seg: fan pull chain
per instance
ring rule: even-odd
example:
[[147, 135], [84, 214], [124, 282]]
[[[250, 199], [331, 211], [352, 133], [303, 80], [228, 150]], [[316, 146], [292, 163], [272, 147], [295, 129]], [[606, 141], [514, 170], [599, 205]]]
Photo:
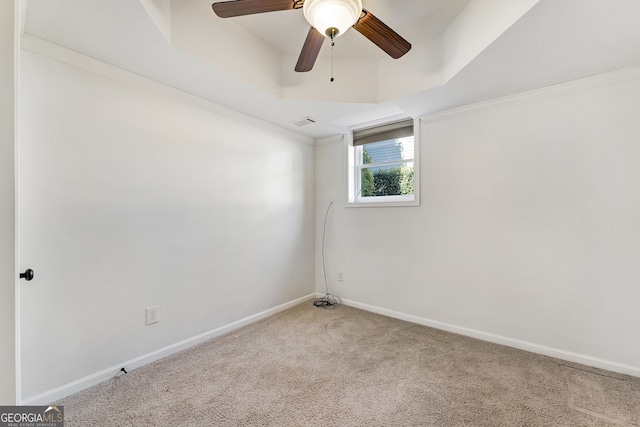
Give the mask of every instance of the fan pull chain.
[[334, 52], [335, 40], [334, 42], [335, 29], [332, 29], [331, 34], [331, 75], [330, 82], [334, 82]]

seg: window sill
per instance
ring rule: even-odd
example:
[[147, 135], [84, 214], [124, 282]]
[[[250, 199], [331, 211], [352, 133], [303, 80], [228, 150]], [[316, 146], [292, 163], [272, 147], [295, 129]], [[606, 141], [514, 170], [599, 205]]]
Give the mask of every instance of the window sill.
[[384, 197], [378, 197], [360, 198], [357, 202], [351, 201], [347, 201], [346, 207], [360, 208], [373, 207], [416, 207], [420, 206], [420, 202], [415, 198], [410, 198], [402, 196], [386, 196]]

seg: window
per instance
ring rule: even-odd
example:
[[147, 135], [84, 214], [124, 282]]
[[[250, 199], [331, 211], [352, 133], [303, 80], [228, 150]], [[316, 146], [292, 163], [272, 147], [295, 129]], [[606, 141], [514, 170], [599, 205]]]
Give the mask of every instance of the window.
[[349, 202], [351, 206], [392, 206], [418, 206], [417, 151], [417, 144], [415, 144], [414, 120], [409, 119], [353, 131], [353, 142], [349, 147]]

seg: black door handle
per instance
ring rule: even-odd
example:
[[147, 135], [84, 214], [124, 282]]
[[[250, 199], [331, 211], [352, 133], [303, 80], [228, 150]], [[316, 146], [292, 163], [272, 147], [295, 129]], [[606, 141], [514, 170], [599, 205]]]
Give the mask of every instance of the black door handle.
[[34, 277], [34, 271], [31, 269], [27, 269], [24, 273], [20, 273], [20, 276], [18, 276], [22, 279], [23, 278], [27, 281], [31, 281]]

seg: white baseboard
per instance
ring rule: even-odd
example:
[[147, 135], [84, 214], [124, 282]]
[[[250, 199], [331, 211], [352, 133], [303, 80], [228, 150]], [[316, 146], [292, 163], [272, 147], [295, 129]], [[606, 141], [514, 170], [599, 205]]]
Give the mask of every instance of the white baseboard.
[[141, 367], [211, 339], [225, 334], [278, 313], [315, 297], [315, 295], [311, 294], [286, 303], [226, 325], [146, 354], [84, 377], [43, 393], [21, 400], [20, 405], [45, 405], [103, 382], [121, 374], [121, 368], [124, 367], [128, 371]]
[[[130, 371], [143, 366], [211, 339], [225, 334], [278, 313], [315, 297], [321, 297], [325, 294], [318, 293], [302, 297], [202, 334], [190, 338], [103, 370], [34, 396], [21, 400], [20, 405], [44, 405], [91, 387], [121, 374], [121, 366]], [[515, 348], [580, 364], [640, 378], [640, 368], [531, 343], [428, 319], [353, 301], [343, 299], [342, 303], [348, 306], [418, 324]]]
[[[462, 327], [382, 308], [349, 300], [342, 299], [342, 303], [345, 305], [390, 317], [438, 329], [486, 341], [559, 359], [605, 370], [640, 378], [640, 367], [633, 366], [553, 348], [541, 345]], [[317, 294], [319, 297], [323, 294]]]

